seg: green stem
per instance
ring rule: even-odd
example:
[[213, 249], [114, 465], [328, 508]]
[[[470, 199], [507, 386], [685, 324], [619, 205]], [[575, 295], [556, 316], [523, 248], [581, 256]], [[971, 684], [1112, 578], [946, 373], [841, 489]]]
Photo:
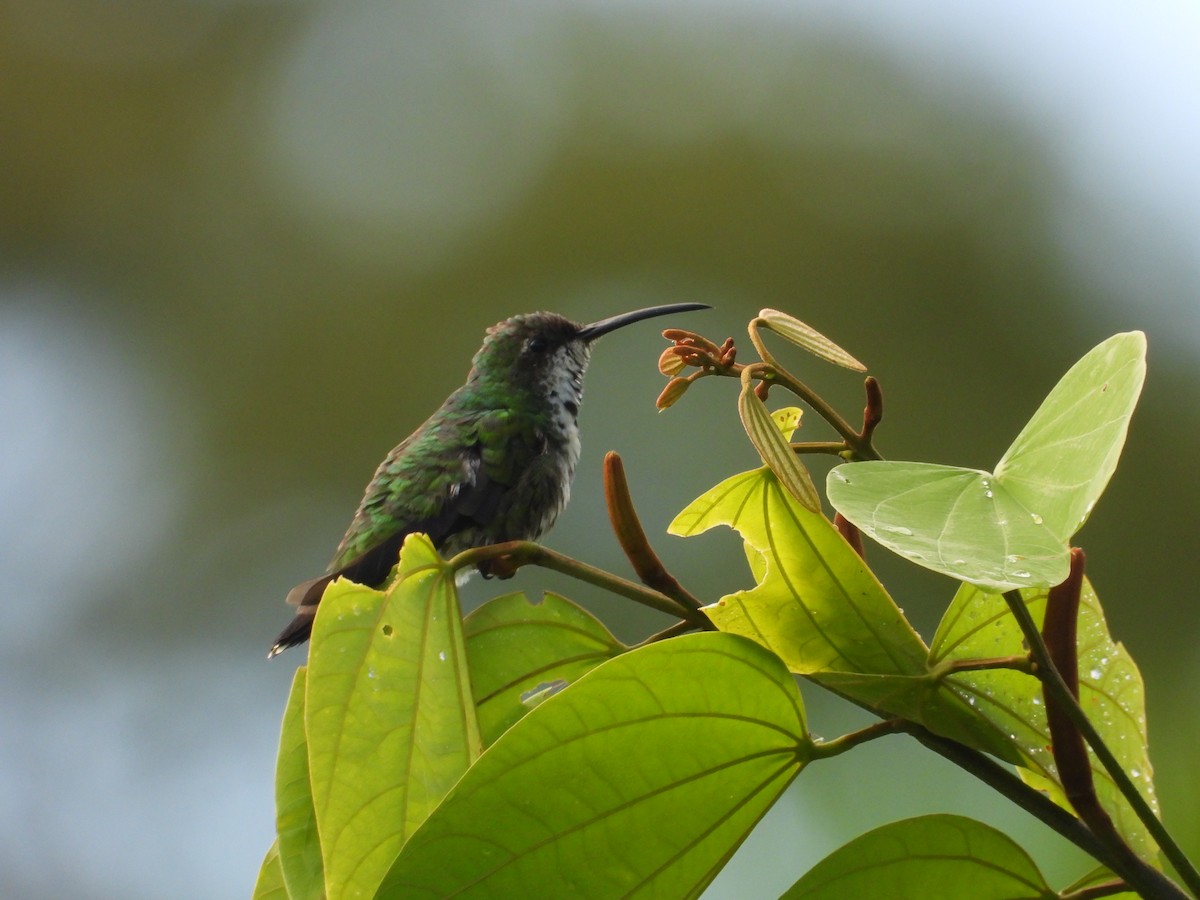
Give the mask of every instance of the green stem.
[[774, 382], [782, 386], [798, 397], [840, 434], [847, 446], [859, 457], [865, 459], [880, 459], [879, 453], [871, 446], [864, 443], [860, 434], [829, 404], [820, 396], [788, 371], [777, 364], [768, 364], [768, 366], [752, 365], [757, 376], [768, 382]]
[[[1041, 635], [1019, 591], [1011, 590], [1003, 595], [1022, 632], [1024, 639], [1037, 666], [1036, 676], [1087, 742], [1100, 763], [1190, 890], [1200, 895], [1200, 875], [1165, 827], [1103, 740], [1066, 684], [1051, 658]], [[1119, 872], [1141, 892], [1143, 888], [1124, 872]], [[1161, 877], [1161, 872], [1145, 867]]]
[[892, 718], [877, 722], [858, 730], [828, 741], [814, 741], [812, 751], [812, 759], [821, 759], [834, 757], [866, 742], [888, 735], [904, 731], [907, 725], [906, 719]]
[[[797, 396], [841, 435], [847, 448], [860, 460], [877, 460], [882, 458], [872, 443], [871, 434], [865, 428], [863, 433], [856, 431], [833, 407], [780, 364], [766, 346], [759, 331], [760, 318], [754, 318], [749, 324], [748, 331], [752, 344], [763, 362], [731, 367], [719, 373], [739, 378], [744, 369], [753, 369], [752, 375], [767, 384], [778, 383]], [[832, 452], [825, 450], [819, 450], [815, 452]]]
[[[864, 439], [833, 407], [801, 381], [781, 366], [767, 352], [762, 363], [751, 363], [744, 368], [751, 370], [751, 376], [767, 383], [775, 383], [781, 385], [799, 398], [831, 426], [842, 438], [846, 445], [858, 459], [877, 460], [882, 458], [868, 439]], [[759, 340], [755, 340], [755, 345], [761, 355], [766, 351]]]
[[1019, 656], [953, 660], [946, 660], [931, 669], [930, 674], [936, 681], [958, 673], [984, 670], [1003, 669], [1014, 670], [1033, 675], [1033, 665], [1028, 655]]
[[635, 645], [634, 644], [632, 649], [640, 648], [648, 645], [693, 631], [699, 628], [698, 624], [688, 621], [681, 621], [658, 632], [651, 635]]
[[815, 441], [811, 442], [790, 442], [791, 449], [798, 453], [840, 455], [848, 449], [846, 443], [842, 441]]
[[775, 369], [782, 369], [766, 346], [759, 331], [759, 325], [765, 323], [763, 319], [756, 317], [748, 325], [748, 331], [752, 344], [759, 355], [761, 360], [769, 366]]

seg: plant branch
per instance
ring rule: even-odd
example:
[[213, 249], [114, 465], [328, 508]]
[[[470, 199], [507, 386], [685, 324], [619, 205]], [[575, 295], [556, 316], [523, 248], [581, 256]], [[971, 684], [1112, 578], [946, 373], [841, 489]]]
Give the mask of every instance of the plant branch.
[[[935, 734], [916, 722], [904, 719], [890, 719], [880, 724], [893, 730], [908, 733], [922, 744], [979, 779], [1125, 879], [1132, 887], [1149, 900], [1189, 900], [1189, 896], [1162, 873], [1140, 861], [1141, 869], [1127, 875], [1108, 848], [1081, 820], [1037, 790], [1028, 785], [1014, 773], [985, 754], [952, 740]], [[857, 705], [863, 706], [862, 702], [846, 697]], [[837, 689], [827, 688], [844, 697]]]
[[[910, 720], [899, 720], [903, 724], [898, 730], [911, 736], [929, 749], [958, 766], [992, 788], [1092, 857], [1107, 864], [1108, 856], [1106, 849], [1077, 817], [1019, 778], [1011, 769], [1001, 765], [986, 754], [950, 739], [937, 735], [918, 723]], [[868, 704], [814, 678], [808, 680], [869, 712], [879, 715], [879, 711]], [[1179, 900], [1180, 895], [1173, 895], [1173, 900]]]
[[750, 375], [767, 384], [777, 384], [785, 388], [798, 397], [832, 427], [843, 439], [847, 448], [857, 456], [864, 459], [879, 459], [879, 455], [869, 443], [835, 410], [826, 401], [784, 368], [768, 362], [748, 364], [745, 368], [752, 370]]
[[939, 736], [915, 722], [907, 722], [904, 730], [924, 746], [973, 775], [1096, 859], [1107, 862], [1107, 851], [1079, 819], [1027, 784], [1009, 769], [1001, 765], [985, 754], [950, 739]]
[[456, 570], [491, 561], [501, 561], [513, 570], [530, 564], [562, 573], [581, 581], [601, 588], [671, 616], [694, 623], [697, 627], [709, 629], [713, 627], [707, 617], [695, 610], [689, 609], [670, 597], [546, 548], [532, 541], [511, 541], [472, 548], [462, 551], [446, 562], [449, 567]]
[[765, 402], [770, 388], [776, 384], [786, 388], [832, 426], [844, 440], [835, 451], [825, 442], [814, 443], [810, 452], [850, 453], [857, 459], [876, 460], [882, 458], [872, 445], [872, 433], [883, 417], [882, 394], [876, 379], [868, 377], [865, 384], [867, 396], [862, 432], [858, 432], [828, 403], [780, 364], [765, 345], [759, 328], [766, 322], [760, 317], [749, 322], [749, 337], [762, 362], [744, 364], [735, 363], [736, 353], [731, 339], [720, 346], [695, 333], [676, 329], [665, 329], [662, 335], [676, 345], [667, 349], [660, 358], [659, 368], [666, 376], [676, 375], [682, 366], [695, 366], [699, 371], [684, 379], [674, 377], [659, 399], [659, 409], [672, 405], [694, 379], [710, 374], [741, 378], [747, 369], [752, 370], [750, 376], [760, 381], [755, 390], [759, 398]]
[[[1011, 590], [1003, 595], [1020, 628], [1037, 668], [1035, 674], [1041, 682], [1048, 698], [1052, 697], [1092, 749], [1101, 764], [1190, 890], [1200, 894], [1200, 875], [1138, 790], [1079, 705], [1050, 656], [1044, 641], [1019, 591]], [[1180, 893], [1162, 894], [1151, 892], [1132, 873], [1125, 871], [1119, 865], [1108, 862], [1109, 866], [1145, 896], [1185, 896]], [[1162, 879], [1178, 893], [1178, 888], [1159, 872], [1135, 856], [1146, 878]]]
[[[1067, 799], [1078, 815], [1117, 858], [1122, 859], [1127, 869], [1137, 865], [1136, 855], [1118, 832], [1110, 816], [1101, 804], [1096, 792], [1093, 774], [1084, 739], [1052, 692], [1043, 688], [1046, 715], [1058, 777]], [[1079, 700], [1078, 678], [1077, 625], [1086, 558], [1081, 549], [1072, 548], [1068, 578], [1049, 590], [1041, 633], [1048, 653], [1075, 703]]]

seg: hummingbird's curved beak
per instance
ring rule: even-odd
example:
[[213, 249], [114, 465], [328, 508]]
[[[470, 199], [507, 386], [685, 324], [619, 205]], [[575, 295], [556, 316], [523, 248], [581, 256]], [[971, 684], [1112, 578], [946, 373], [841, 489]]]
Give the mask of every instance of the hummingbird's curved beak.
[[621, 314], [581, 327], [576, 336], [589, 342], [624, 326], [646, 319], [674, 313], [706, 309], [710, 309], [710, 305], [693, 302], [655, 306]]

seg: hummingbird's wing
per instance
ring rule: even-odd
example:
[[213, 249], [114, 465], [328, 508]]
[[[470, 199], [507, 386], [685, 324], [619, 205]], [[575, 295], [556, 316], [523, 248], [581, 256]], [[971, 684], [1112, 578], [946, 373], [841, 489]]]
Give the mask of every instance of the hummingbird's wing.
[[[294, 619], [275, 642], [271, 656], [308, 638], [314, 614], [327, 585], [338, 576], [375, 587], [381, 585], [397, 562], [400, 548], [409, 533], [425, 533], [440, 550], [452, 537], [471, 529], [486, 531], [504, 497], [530, 458], [540, 453], [545, 441], [534, 429], [526, 428], [509, 410], [491, 410], [466, 421], [450, 423], [431, 420], [392, 451], [377, 470], [326, 574], [293, 587], [286, 601], [298, 607]], [[445, 454], [446, 429], [456, 425], [457, 446], [451, 445], [456, 452]]]
[[505, 409], [482, 411], [448, 421], [435, 418], [391, 452], [377, 470], [327, 572], [341, 574], [365, 584], [376, 585], [382, 582], [395, 564], [401, 544], [408, 533], [425, 532], [437, 548], [442, 550], [451, 537], [472, 528], [485, 528], [493, 522], [498, 506], [530, 461], [544, 446], [544, 442], [522, 417]]

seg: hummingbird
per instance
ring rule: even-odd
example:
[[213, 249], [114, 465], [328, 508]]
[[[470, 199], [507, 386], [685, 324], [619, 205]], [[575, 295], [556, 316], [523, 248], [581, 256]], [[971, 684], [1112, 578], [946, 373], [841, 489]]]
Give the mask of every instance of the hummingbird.
[[296, 615], [272, 645], [268, 658], [309, 639], [316, 609], [328, 584], [341, 576], [372, 587], [383, 585], [395, 564], [404, 539], [413, 532], [426, 533], [442, 555], [509, 540], [537, 540], [550, 528], [567, 503], [572, 476], [580, 454], [578, 416], [582, 400], [582, 386], [593, 342], [605, 334], [639, 321], [668, 314], [710, 308], [704, 303], [683, 303], [649, 307], [584, 325], [547, 311], [514, 316], [489, 328], [464, 384], [452, 393], [436, 412], [390, 452], [377, 469], [325, 574], [295, 586], [286, 601], [297, 607]]

